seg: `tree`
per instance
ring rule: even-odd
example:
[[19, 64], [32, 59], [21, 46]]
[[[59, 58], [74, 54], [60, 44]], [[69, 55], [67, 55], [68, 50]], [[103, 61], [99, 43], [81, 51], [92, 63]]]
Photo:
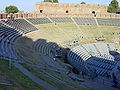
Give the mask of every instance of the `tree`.
[[120, 8], [119, 6], [116, 12], [117, 13], [119, 13], [120, 15]]
[[19, 11], [17, 7], [15, 6], [9, 5], [11, 6], [7, 6], [5, 9], [5, 12], [8, 13], [17, 13]]
[[87, 4], [85, 2], [81, 2], [80, 4]]
[[52, 0], [44, 0], [44, 2], [52, 2]]
[[58, 3], [58, 0], [53, 0], [54, 3]]
[[107, 11], [111, 13], [115, 13], [120, 12], [119, 4], [117, 0], [112, 0], [108, 7], [108, 10]]

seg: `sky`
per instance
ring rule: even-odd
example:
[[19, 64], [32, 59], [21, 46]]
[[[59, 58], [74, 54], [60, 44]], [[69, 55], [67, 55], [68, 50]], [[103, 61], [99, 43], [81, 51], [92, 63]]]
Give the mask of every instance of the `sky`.
[[[20, 11], [30, 12], [34, 11], [36, 2], [40, 2], [44, 0], [0, 0], [0, 11], [3, 11], [5, 7], [10, 5], [14, 5], [18, 7]], [[88, 4], [96, 4], [105, 5], [109, 5], [109, 3], [113, 0], [59, 0], [60, 3], [74, 3], [78, 4], [83, 1], [87, 3]], [[119, 7], [120, 5], [120, 0], [116, 0], [119, 2]]]

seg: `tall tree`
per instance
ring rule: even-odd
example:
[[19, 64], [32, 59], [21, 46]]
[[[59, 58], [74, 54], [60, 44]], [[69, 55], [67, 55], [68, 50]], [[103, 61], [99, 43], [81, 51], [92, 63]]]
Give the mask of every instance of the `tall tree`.
[[17, 13], [19, 11], [17, 7], [15, 6], [9, 5], [11, 6], [7, 6], [5, 9], [5, 12], [8, 13]]
[[112, 0], [108, 7], [108, 10], [107, 11], [111, 13], [115, 13], [120, 12], [119, 3], [117, 0]]
[[53, 0], [54, 3], [58, 3], [58, 0]]
[[87, 4], [85, 2], [81, 2], [80, 4]]

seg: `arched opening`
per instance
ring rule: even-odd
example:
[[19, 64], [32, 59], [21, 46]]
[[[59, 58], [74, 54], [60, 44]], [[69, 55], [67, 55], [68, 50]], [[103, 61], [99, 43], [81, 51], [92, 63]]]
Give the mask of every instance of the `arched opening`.
[[66, 13], [68, 13], [68, 10], [66, 10]]
[[20, 18], [23, 18], [23, 14], [19, 15], [22, 17]]
[[40, 10], [40, 13], [44, 12], [42, 11], [44, 10]]
[[0, 19], [3, 19], [3, 14], [1, 14]]
[[18, 18], [18, 14], [16, 14], [16, 18]]
[[95, 18], [96, 16], [96, 12], [94, 11], [92, 11], [92, 15], [93, 13]]
[[94, 17], [96, 17], [96, 14], [94, 14]]
[[92, 11], [92, 14], [95, 14], [95, 11]]
[[120, 12], [116, 12], [116, 14], [120, 14]]

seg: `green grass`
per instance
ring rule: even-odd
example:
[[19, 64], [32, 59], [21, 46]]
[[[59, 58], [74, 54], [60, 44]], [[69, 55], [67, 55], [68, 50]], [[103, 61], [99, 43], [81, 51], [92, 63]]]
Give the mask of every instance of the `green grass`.
[[[41, 69], [51, 74], [52, 72], [53, 75], [57, 75], [59, 77], [56, 77], [60, 80], [62, 80], [65, 84], [69, 85], [67, 86], [64, 86], [64, 85], [60, 83], [55, 81], [57, 79], [55, 79], [51, 77], [47, 77], [43, 74], [45, 73], [40, 70], [40, 69], [32, 67], [31, 67], [25, 64], [22, 64], [23, 66], [35, 75], [39, 77], [41, 79], [45, 81], [58, 88], [61, 90], [73, 90], [73, 88], [69, 87], [67, 87], [70, 86], [71, 86], [80, 90], [88, 90], [92, 88], [90, 87], [81, 87], [75, 84], [73, 84], [67, 81], [63, 81], [66, 80], [66, 79], [73, 82], [75, 82], [66, 76], [57, 72], [52, 71], [44, 69]], [[63, 79], [59, 79], [60, 78], [65, 78]], [[39, 73], [40, 72], [42, 73]]]
[[9, 67], [9, 62], [4, 60], [0, 59], [0, 75], [2, 75], [2, 78], [5, 78], [3, 79], [0, 78], [0, 83], [3, 83], [14, 84], [10, 86], [0, 85], [0, 90], [45, 90], [45, 88], [41, 86], [40, 86], [35, 83], [30, 79], [22, 73], [19, 71], [13, 66], [12, 65], [12, 69], [9, 69], [8, 65]]
[[[42, 33], [41, 33], [42, 35], [45, 31], [47, 37], [45, 37], [48, 41], [49, 39], [54, 41], [57, 42], [61, 41], [62, 42], [72, 40], [76, 38], [79, 38], [82, 34], [85, 37], [95, 37], [104, 36], [106, 38], [106, 42], [112, 42], [113, 37], [114, 37], [112, 33], [115, 32], [119, 32], [120, 28], [115, 26], [88, 26], [80, 25], [79, 28], [73, 23], [58, 23], [57, 25], [51, 24], [37, 25], [38, 29], [39, 27]], [[88, 39], [86, 43], [90, 40]], [[66, 37], [67, 38], [62, 38], [62, 37]], [[41, 37], [40, 33], [39, 36]], [[90, 41], [91, 43], [91, 40]]]
[[57, 82], [53, 79], [50, 77], [49, 78], [45, 76], [44, 77], [44, 73], [42, 74], [41, 74], [37, 71], [40, 69], [35, 68], [31, 68], [31, 67], [25, 64], [22, 64], [24, 67], [35, 75], [39, 77], [39, 78], [43, 80], [56, 87], [62, 90], [70, 90], [70, 88], [69, 87], [65, 87], [61, 84]]

